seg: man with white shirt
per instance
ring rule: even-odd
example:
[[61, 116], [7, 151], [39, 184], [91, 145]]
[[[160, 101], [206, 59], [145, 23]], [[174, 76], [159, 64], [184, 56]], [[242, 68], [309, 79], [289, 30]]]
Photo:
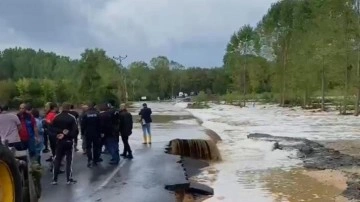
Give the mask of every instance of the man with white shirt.
[[21, 124], [19, 119], [16, 114], [7, 113], [7, 107], [1, 107], [0, 105], [0, 137], [2, 142], [8, 141], [10, 147], [14, 147], [18, 150], [22, 150], [22, 144], [20, 140], [19, 132], [21, 128]]

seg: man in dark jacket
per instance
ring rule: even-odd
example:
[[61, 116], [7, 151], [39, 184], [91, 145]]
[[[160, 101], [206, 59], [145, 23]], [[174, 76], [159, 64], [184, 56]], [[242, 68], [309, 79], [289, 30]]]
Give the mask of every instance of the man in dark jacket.
[[109, 163], [113, 165], [117, 165], [118, 164], [120, 160], [119, 153], [119, 133], [116, 133], [113, 122], [114, 116], [113, 118], [114, 114], [113, 110], [108, 109], [107, 105], [105, 104], [104, 104], [99, 107], [101, 111], [100, 113], [101, 125], [101, 130], [105, 145], [105, 147], [109, 152], [112, 157], [112, 158]]
[[[151, 129], [150, 125], [152, 121], [151, 115], [152, 113], [151, 108], [148, 108], [146, 103], [143, 104], [143, 109], [139, 112], [140, 118], [141, 116], [141, 121], [143, 133], [143, 137], [144, 141], [143, 144], [151, 144]], [[147, 133], [148, 135], [148, 136], [146, 135]]]
[[123, 152], [121, 156], [126, 157], [124, 158], [132, 159], [133, 157], [130, 145], [129, 144], [129, 137], [132, 133], [133, 125], [133, 119], [131, 113], [128, 112], [125, 104], [121, 104], [120, 109], [119, 120], [120, 118], [120, 125], [119, 129], [123, 144], [124, 144], [124, 148]]
[[95, 104], [93, 103], [89, 105], [89, 109], [85, 112], [83, 117], [82, 118], [82, 130], [84, 133], [86, 141], [86, 148], [88, 160], [88, 164], [87, 165], [88, 167], [92, 167], [93, 165], [97, 165], [97, 163], [103, 161], [100, 157], [101, 153], [101, 125], [100, 114], [95, 108]]
[[[71, 105], [69, 113], [75, 117], [75, 118], [79, 129], [79, 116], [80, 116], [78, 112], [74, 109], [74, 105]], [[78, 150], [77, 146], [78, 144], [78, 139], [79, 131], [76, 135], [75, 139], [74, 140], [74, 148], [77, 153]]]
[[72, 178], [73, 145], [74, 139], [78, 130], [76, 121], [74, 117], [69, 113], [70, 109], [70, 104], [64, 103], [62, 106], [62, 112], [54, 117], [54, 118], [49, 129], [50, 131], [50, 135], [55, 135], [57, 140], [53, 174], [53, 180], [52, 184], [57, 185], [58, 176], [60, 169], [62, 159], [66, 156], [66, 170], [67, 184], [73, 184], [77, 182]]

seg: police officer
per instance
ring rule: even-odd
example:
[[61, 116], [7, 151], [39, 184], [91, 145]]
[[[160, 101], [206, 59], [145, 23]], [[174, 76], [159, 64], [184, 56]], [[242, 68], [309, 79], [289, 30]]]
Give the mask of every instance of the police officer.
[[88, 163], [87, 166], [89, 167], [96, 166], [98, 162], [100, 162], [103, 160], [100, 158], [101, 150], [101, 127], [100, 112], [95, 109], [95, 105], [96, 104], [92, 103], [89, 105], [89, 109], [85, 112], [83, 117], [82, 118], [82, 122], [81, 126], [85, 136], [86, 140], [86, 150], [88, 159]]

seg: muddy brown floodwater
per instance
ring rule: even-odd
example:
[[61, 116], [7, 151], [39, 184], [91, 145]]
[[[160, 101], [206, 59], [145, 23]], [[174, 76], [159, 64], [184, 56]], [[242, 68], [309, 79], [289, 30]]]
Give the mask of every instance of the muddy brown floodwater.
[[270, 192], [276, 202], [290, 201], [291, 202], [309, 201], [316, 202], [327, 202], [336, 201], [340, 202], [341, 199], [337, 197], [344, 191], [335, 185], [328, 185], [317, 180], [316, 179], [305, 174], [303, 170], [294, 170], [290, 171], [276, 170], [272, 170], [267, 173], [265, 173], [261, 179], [264, 181], [264, 188]]

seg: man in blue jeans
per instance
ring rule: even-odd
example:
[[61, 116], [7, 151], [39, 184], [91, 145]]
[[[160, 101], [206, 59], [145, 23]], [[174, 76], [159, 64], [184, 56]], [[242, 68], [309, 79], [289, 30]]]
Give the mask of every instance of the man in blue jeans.
[[151, 144], [151, 124], [152, 120], [151, 116], [152, 112], [151, 108], [148, 108], [146, 102], [145, 104], [144, 102], [143, 107], [139, 113], [140, 117], [141, 117], [141, 121], [143, 133], [143, 137], [144, 141], [143, 144]]

